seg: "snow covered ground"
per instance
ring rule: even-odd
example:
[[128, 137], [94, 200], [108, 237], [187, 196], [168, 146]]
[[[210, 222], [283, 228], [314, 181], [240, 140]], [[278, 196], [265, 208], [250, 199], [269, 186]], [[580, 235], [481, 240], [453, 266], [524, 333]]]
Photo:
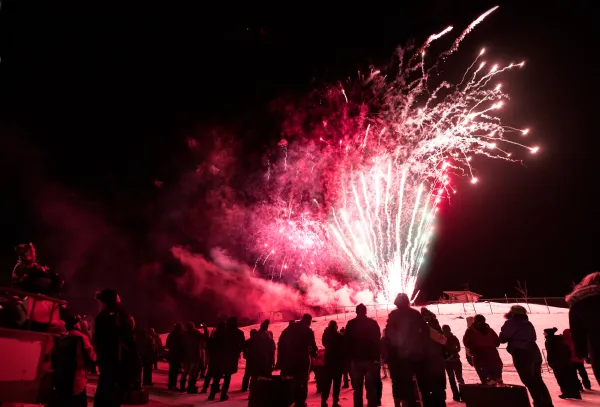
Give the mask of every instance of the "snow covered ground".
[[[448, 324], [461, 342], [466, 328], [466, 317], [480, 313], [486, 316], [487, 321], [494, 330], [499, 331], [504, 321], [504, 315], [510, 308], [511, 304], [483, 303], [471, 304], [444, 304], [427, 306], [431, 311], [437, 314], [441, 324]], [[166, 390], [166, 364], [161, 364], [159, 371], [154, 374], [155, 387], [150, 389], [151, 398], [156, 405], [183, 406], [201, 406], [219, 402], [208, 402], [205, 395], [175, 394]], [[536, 328], [540, 348], [544, 350], [543, 329], [557, 327], [559, 332], [568, 327], [568, 309], [529, 304], [530, 319]], [[554, 400], [555, 407], [580, 406], [585, 407], [600, 406], [600, 387], [594, 380], [590, 368], [589, 373], [592, 379], [593, 391], [583, 393], [583, 401], [566, 401], [558, 398], [559, 391], [556, 381], [546, 365], [544, 365], [544, 379]], [[245, 363], [242, 358], [240, 362], [240, 371], [232, 377], [230, 400], [221, 405], [228, 406], [246, 406], [248, 394], [239, 392]], [[315, 318], [312, 326], [319, 346], [321, 346], [322, 333], [331, 319], [337, 320], [339, 328], [345, 326], [347, 321], [355, 317], [355, 313], [346, 313]], [[504, 373], [505, 382], [513, 384], [521, 383], [512, 365], [512, 361], [505, 349], [501, 349], [500, 354], [505, 364]], [[390, 379], [384, 379], [383, 407], [393, 407]], [[370, 316], [376, 319], [383, 330], [389, 312], [385, 309], [369, 310]], [[315, 393], [315, 385], [311, 378], [308, 403], [309, 407], [320, 407], [320, 397]], [[464, 376], [467, 383], [478, 383], [475, 371], [463, 360]], [[277, 341], [283, 329], [288, 325], [287, 321], [271, 322], [270, 329]], [[352, 406], [352, 389], [344, 389], [341, 395], [341, 406]], [[450, 388], [447, 389], [449, 407], [464, 405], [465, 404], [452, 402]], [[258, 328], [258, 324], [242, 328], [248, 338], [250, 329]], [[95, 386], [92, 382], [88, 391], [92, 394]]]

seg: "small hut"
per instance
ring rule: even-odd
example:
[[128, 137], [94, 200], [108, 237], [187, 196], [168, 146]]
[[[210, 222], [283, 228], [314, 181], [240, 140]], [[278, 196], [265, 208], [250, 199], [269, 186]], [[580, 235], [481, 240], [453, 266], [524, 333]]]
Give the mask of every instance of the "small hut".
[[444, 297], [446, 297], [446, 301], [449, 303], [468, 303], [477, 302], [482, 295], [471, 291], [464, 290], [462, 291], [443, 291]]

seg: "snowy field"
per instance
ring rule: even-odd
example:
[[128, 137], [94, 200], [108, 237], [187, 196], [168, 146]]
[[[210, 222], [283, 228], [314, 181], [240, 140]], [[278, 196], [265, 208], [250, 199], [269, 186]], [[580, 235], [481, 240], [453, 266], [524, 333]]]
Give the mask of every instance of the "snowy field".
[[[230, 400], [221, 404], [217, 401], [209, 402], [206, 395], [175, 394], [166, 390], [167, 374], [167, 363], [161, 363], [158, 370], [154, 375], [155, 386], [149, 390], [151, 394], [151, 406], [170, 406], [185, 407], [211, 405], [217, 403], [224, 406], [239, 407], [247, 405], [248, 394], [240, 391], [245, 361], [241, 359], [239, 372], [232, 377]], [[437, 314], [441, 324], [448, 324], [461, 342], [466, 328], [466, 317], [480, 313], [485, 315], [488, 322], [494, 330], [499, 331], [504, 321], [503, 315], [509, 310], [511, 304], [491, 303], [478, 303], [474, 304], [443, 304], [427, 306], [431, 311]], [[530, 319], [536, 328], [538, 335], [538, 343], [543, 351], [543, 329], [556, 326], [560, 332], [568, 326], [568, 309], [556, 308], [530, 304]], [[588, 369], [592, 381], [593, 391], [584, 392], [582, 401], [566, 401], [558, 398], [559, 390], [552, 374], [544, 364], [544, 379], [553, 398], [555, 407], [579, 406], [584, 407], [600, 406], [600, 387], [594, 380], [590, 369]], [[322, 333], [331, 319], [337, 320], [339, 328], [345, 326], [347, 321], [354, 317], [355, 313], [347, 313], [315, 318], [312, 326], [319, 346], [321, 346]], [[500, 353], [505, 364], [504, 379], [506, 383], [521, 384], [514, 369], [509, 354], [501, 348]], [[310, 377], [308, 407], [320, 407], [320, 398], [316, 393], [315, 382]], [[388, 378], [384, 380], [382, 407], [392, 407], [391, 382]], [[375, 318], [383, 330], [389, 313], [384, 308], [376, 311], [369, 309], [369, 316]], [[467, 383], [478, 383], [475, 371], [465, 362], [463, 353], [464, 376]], [[283, 329], [288, 325], [287, 321], [271, 322], [270, 329], [277, 341]], [[344, 407], [352, 407], [352, 389], [342, 389], [340, 404]], [[448, 407], [465, 405], [452, 401], [450, 389], [447, 388]], [[258, 328], [258, 324], [242, 328], [247, 338], [251, 328]], [[93, 394], [96, 386], [92, 381], [88, 387], [88, 394]]]

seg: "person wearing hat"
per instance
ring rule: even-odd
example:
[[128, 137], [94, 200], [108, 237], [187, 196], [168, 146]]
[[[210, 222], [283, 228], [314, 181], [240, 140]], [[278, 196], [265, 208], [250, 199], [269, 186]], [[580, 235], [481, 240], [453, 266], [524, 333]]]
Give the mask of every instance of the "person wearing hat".
[[545, 344], [547, 355], [547, 361], [553, 372], [561, 391], [559, 398], [566, 399], [581, 399], [576, 370], [571, 362], [571, 352], [562, 335], [556, 335], [557, 328], [549, 328], [544, 330], [545, 340]]
[[470, 327], [466, 331], [463, 340], [466, 349], [470, 349], [473, 364], [483, 385], [491, 385], [502, 384], [503, 380], [502, 378], [503, 364], [497, 348], [500, 344], [500, 340], [497, 333], [486, 323], [486, 318], [482, 315], [476, 315]]
[[501, 329], [500, 338], [501, 343], [508, 343], [507, 350], [512, 356], [514, 365], [521, 380], [530, 393], [536, 407], [552, 407], [553, 403], [548, 390], [541, 375], [542, 357], [540, 350], [536, 342], [537, 336], [534, 327], [528, 319], [527, 312], [523, 306], [517, 305], [513, 305], [508, 313], [505, 315], [506, 321]]

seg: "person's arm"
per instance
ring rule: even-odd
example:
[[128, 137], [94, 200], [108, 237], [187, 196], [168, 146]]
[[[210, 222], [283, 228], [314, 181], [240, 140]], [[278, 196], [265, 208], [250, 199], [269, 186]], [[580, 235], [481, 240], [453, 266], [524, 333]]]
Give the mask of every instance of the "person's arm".
[[501, 329], [499, 336], [499, 339], [500, 343], [508, 343], [511, 338], [511, 336], [506, 322], [505, 322]]
[[317, 347], [314, 332], [311, 328], [310, 333], [310, 339], [309, 337], [310, 342], [311, 350], [313, 357], [316, 357], [317, 355]]
[[460, 342], [456, 336], [454, 336], [454, 340], [456, 349], [456, 353], [459, 353], [461, 351], [461, 347]]
[[495, 346], [498, 347], [500, 346], [501, 342], [501, 341], [497, 333], [491, 328], [489, 328], [490, 331], [492, 336], [493, 336]]

